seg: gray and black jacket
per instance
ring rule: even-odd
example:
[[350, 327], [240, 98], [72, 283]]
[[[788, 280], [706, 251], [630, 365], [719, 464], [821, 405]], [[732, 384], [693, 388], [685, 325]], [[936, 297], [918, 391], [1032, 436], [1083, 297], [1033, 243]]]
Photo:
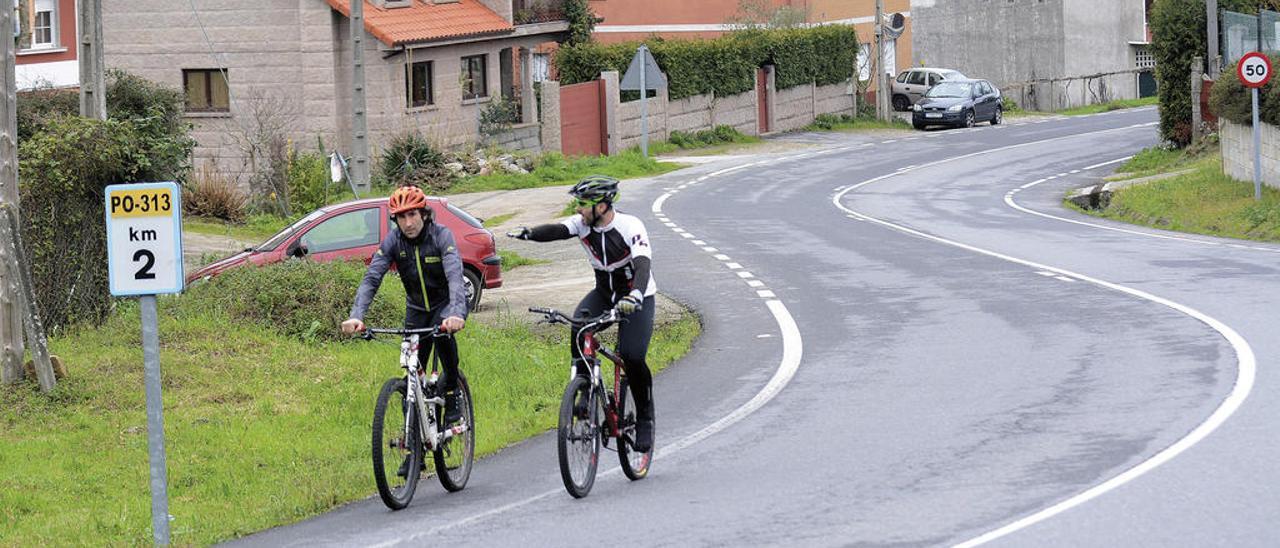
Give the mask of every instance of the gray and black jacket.
[[468, 310], [463, 277], [463, 267], [453, 235], [448, 228], [433, 222], [427, 222], [419, 237], [413, 240], [404, 237], [398, 228], [393, 228], [374, 254], [357, 292], [349, 317], [362, 320], [391, 264], [395, 264], [406, 292], [408, 309], [427, 313], [438, 320], [452, 316], [466, 318]]

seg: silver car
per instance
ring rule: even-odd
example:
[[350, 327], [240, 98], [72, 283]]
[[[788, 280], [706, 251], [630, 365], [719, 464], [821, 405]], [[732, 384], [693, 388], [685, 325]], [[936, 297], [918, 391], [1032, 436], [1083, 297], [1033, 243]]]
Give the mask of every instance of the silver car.
[[905, 70], [899, 74], [892, 84], [892, 104], [895, 110], [902, 111], [908, 110], [917, 103], [927, 90], [943, 80], [966, 79], [964, 75], [957, 71], [951, 69], [919, 67]]

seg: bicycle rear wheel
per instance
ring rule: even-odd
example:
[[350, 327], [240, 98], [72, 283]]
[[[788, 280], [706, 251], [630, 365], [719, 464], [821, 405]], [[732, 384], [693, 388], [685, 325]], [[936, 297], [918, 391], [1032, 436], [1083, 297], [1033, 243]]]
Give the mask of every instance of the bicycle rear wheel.
[[626, 377], [620, 381], [617, 397], [617, 410], [619, 425], [619, 437], [617, 445], [617, 451], [623, 472], [632, 481], [644, 479], [648, 474], [653, 454], [653, 448], [643, 453], [637, 452], [631, 447], [635, 438], [636, 422], [636, 405]]
[[576, 376], [570, 382], [564, 392], [560, 410], [558, 434], [558, 450], [560, 470], [566, 490], [575, 498], [585, 497], [593, 486], [597, 467], [601, 441], [600, 420], [603, 416], [602, 399], [586, 377]]
[[[473, 406], [468, 384], [464, 375], [460, 371], [456, 392], [462, 414], [460, 421], [451, 427], [464, 427], [464, 431], [451, 437], [433, 452], [434, 461], [436, 472], [442, 485], [447, 491], [454, 492], [464, 489], [471, 471], [474, 452], [475, 426]], [[438, 416], [444, 418], [445, 411], [442, 407]]]
[[424, 453], [418, 429], [418, 412], [405, 401], [407, 382], [402, 378], [388, 380], [383, 386], [376, 401], [372, 427], [372, 456], [374, 477], [379, 494], [384, 504], [393, 510], [406, 508], [414, 495], [420, 474]]

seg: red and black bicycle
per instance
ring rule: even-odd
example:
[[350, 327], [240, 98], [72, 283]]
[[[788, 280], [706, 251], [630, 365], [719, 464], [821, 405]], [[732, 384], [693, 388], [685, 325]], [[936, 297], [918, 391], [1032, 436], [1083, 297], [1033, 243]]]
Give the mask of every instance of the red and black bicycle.
[[[652, 461], [653, 449], [642, 453], [633, 449], [636, 425], [636, 405], [628, 385], [621, 358], [612, 350], [599, 343], [595, 334], [621, 321], [621, 314], [614, 308], [594, 318], [574, 319], [554, 309], [534, 307], [529, 311], [543, 315], [545, 322], [569, 325], [576, 334], [573, 341], [586, 363], [589, 376], [580, 375], [575, 367], [571, 367], [569, 383], [565, 390], [560, 407], [558, 433], [558, 452], [561, 475], [567, 491], [576, 498], [586, 497], [594, 484], [601, 447], [617, 452], [623, 472], [633, 481], [646, 478]], [[613, 363], [613, 384], [611, 389], [605, 386], [599, 356], [603, 356]], [[608, 447], [612, 439], [615, 447]]]

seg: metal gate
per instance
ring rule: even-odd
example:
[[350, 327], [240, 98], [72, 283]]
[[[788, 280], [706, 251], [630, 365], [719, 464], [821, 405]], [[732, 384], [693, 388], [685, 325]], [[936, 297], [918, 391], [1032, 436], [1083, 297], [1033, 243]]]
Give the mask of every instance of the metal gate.
[[758, 68], [757, 73], [758, 120], [759, 133], [762, 134], [768, 133], [771, 129], [769, 126], [769, 110], [768, 112], [769, 99], [768, 76], [765, 68]]
[[561, 127], [562, 152], [567, 156], [586, 155], [594, 156], [608, 152], [605, 137], [604, 98], [604, 80], [597, 80], [562, 87], [560, 91]]

